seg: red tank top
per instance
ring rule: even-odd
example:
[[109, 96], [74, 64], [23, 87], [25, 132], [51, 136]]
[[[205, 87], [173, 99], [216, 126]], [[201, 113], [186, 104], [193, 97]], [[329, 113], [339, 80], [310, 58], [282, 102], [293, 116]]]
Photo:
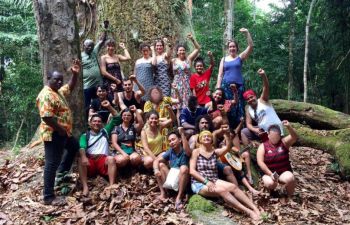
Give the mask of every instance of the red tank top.
[[279, 175], [286, 171], [292, 171], [292, 170], [289, 159], [289, 151], [285, 146], [281, 140], [276, 146], [275, 146], [270, 143], [269, 140], [268, 140], [263, 143], [265, 151], [264, 158], [264, 162], [270, 170], [271, 172], [275, 172], [276, 171]]

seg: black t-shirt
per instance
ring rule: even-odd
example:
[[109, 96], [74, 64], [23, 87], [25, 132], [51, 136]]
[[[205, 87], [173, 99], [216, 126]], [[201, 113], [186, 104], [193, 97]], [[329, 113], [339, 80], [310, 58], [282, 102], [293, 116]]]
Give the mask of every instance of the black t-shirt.
[[[103, 107], [99, 98], [96, 98], [91, 101], [90, 108], [92, 109], [102, 117], [102, 122], [105, 123], [107, 122], [108, 118], [110, 113], [108, 109]], [[114, 107], [114, 104], [112, 103], [112, 99], [108, 98], [108, 100], [113, 107]]]

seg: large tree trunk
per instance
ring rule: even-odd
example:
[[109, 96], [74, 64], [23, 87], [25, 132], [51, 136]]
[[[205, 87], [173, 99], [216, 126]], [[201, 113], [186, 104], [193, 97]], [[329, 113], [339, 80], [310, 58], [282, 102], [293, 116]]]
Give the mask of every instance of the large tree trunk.
[[[72, 0], [34, 0], [34, 7], [37, 24], [40, 51], [44, 84], [46, 83], [47, 75], [48, 72], [56, 70], [63, 73], [64, 77], [64, 82], [67, 82], [71, 76], [69, 69], [73, 58], [80, 58], [78, 27], [75, 13], [76, 1]], [[68, 99], [68, 101], [73, 113], [74, 128], [73, 133], [76, 136], [80, 134], [84, 127], [84, 111], [82, 77], [79, 76], [77, 84], [73, 92]]]
[[224, 33], [223, 40], [224, 42], [223, 55], [225, 55], [226, 45], [228, 42], [228, 41], [233, 39], [234, 20], [234, 0], [225, 0], [224, 9], [225, 14], [226, 18], [226, 27]]
[[311, 16], [312, 10], [316, 0], [312, 0], [309, 10], [306, 23], [305, 32], [305, 46], [304, 65], [303, 75], [304, 89], [304, 102], [307, 102], [308, 93], [307, 76], [308, 57], [309, 45], [309, 31]]
[[290, 8], [291, 12], [290, 17], [290, 24], [289, 43], [289, 56], [288, 75], [288, 100], [291, 100], [294, 92], [294, 85], [293, 70], [294, 66], [293, 51], [293, 47], [295, 36], [295, 0], [290, 0]]
[[[125, 42], [132, 59], [133, 60], [122, 64], [124, 75], [129, 76], [133, 71], [133, 66], [136, 59], [140, 58], [141, 54], [139, 50], [139, 46], [142, 42], [153, 43], [156, 38], [167, 37], [172, 44], [185, 41], [185, 38], [188, 32], [193, 32], [190, 23], [190, 15], [188, 1], [183, 1], [181, 2], [173, 0], [155, 0], [145, 1], [135, 0], [123, 1], [106, 0], [102, 1], [97, 1], [97, 31], [94, 36], [97, 38], [102, 28], [100, 24], [107, 19], [110, 21], [111, 32], [109, 32], [108, 37], [112, 37], [118, 42]], [[121, 49], [117, 49], [118, 53], [122, 53]]]
[[336, 111], [330, 109], [319, 105], [307, 103], [293, 101], [283, 100], [277, 99], [279, 100], [270, 100], [281, 119], [285, 119], [303, 124], [306, 124], [315, 129], [329, 130], [334, 129], [341, 129], [350, 128], [350, 115], [346, 114]]

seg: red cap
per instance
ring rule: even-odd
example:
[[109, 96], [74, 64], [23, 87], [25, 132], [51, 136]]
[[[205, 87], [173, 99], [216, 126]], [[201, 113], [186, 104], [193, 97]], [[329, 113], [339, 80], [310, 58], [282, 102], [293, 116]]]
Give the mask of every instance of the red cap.
[[256, 96], [255, 92], [251, 89], [248, 90], [243, 93], [243, 97], [245, 100], [249, 100], [247, 99], [251, 96]]

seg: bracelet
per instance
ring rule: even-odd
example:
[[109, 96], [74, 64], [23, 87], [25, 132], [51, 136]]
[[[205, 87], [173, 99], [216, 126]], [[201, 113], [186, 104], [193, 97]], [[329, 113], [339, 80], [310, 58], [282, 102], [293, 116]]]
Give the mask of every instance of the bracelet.
[[209, 181], [206, 177], [203, 183], [204, 183], [206, 186]]

